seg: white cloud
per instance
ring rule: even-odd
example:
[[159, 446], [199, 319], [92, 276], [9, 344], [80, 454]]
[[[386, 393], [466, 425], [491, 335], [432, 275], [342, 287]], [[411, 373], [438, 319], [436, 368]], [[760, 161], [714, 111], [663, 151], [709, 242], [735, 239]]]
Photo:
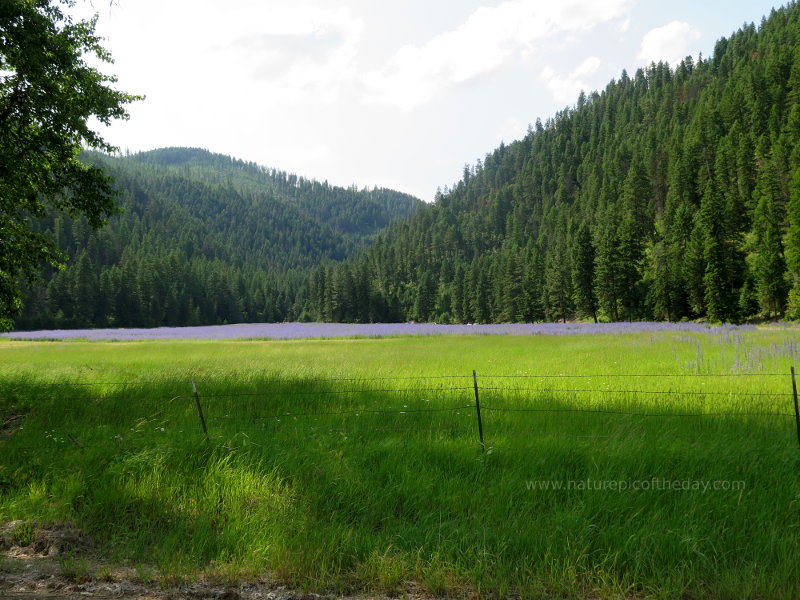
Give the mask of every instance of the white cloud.
[[569, 75], [563, 76], [556, 74], [554, 70], [549, 66], [544, 69], [541, 74], [541, 78], [553, 96], [556, 101], [562, 104], [574, 104], [577, 100], [581, 90], [587, 91], [591, 87], [582, 81], [581, 77], [589, 75], [597, 70], [601, 64], [601, 60], [597, 57], [593, 56], [588, 58], [573, 71]]
[[674, 20], [663, 26], [651, 30], [643, 37], [640, 51], [636, 57], [648, 63], [666, 61], [673, 66], [688, 55], [694, 53], [694, 43], [701, 38], [701, 32], [687, 22]]
[[496, 136], [497, 140], [504, 141], [518, 139], [525, 135], [526, 129], [528, 125], [514, 115], [505, 120], [504, 124], [498, 129]]
[[567, 0], [556, 2], [543, 2], [539, 0], [508, 0], [495, 7], [480, 7], [457, 29], [436, 36], [422, 46], [408, 45], [401, 48], [384, 68], [365, 75], [363, 79], [368, 91], [366, 101], [393, 105], [405, 110], [410, 110], [429, 101], [447, 87], [463, 83], [501, 67], [515, 58], [535, 52], [537, 42], [587, 31], [602, 23], [625, 17], [631, 8], [631, 0]]
[[330, 103], [338, 98], [342, 85], [358, 80], [356, 61], [365, 24], [346, 7], [328, 9], [305, 6], [274, 7], [267, 15], [249, 14], [233, 18], [244, 26], [223, 27], [223, 31], [234, 32], [236, 37], [217, 41], [217, 46], [228, 58], [228, 64], [242, 64], [247, 71], [242, 75], [263, 86], [264, 102], [290, 104], [306, 99], [313, 99], [315, 103]]

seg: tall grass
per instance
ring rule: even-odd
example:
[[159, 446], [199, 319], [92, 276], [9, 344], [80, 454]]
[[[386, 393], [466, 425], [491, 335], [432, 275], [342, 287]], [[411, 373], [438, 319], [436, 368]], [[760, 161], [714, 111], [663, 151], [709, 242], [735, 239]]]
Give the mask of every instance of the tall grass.
[[[311, 590], [402, 593], [415, 585], [432, 594], [506, 596], [788, 598], [800, 596], [799, 458], [788, 369], [796, 358], [796, 332], [776, 329], [730, 334], [657, 333], [610, 336], [414, 338], [274, 342], [0, 343], [0, 416], [21, 415], [0, 437], [0, 519], [70, 520], [90, 534], [100, 555], [111, 561], [150, 564], [167, 576], [268, 577]], [[487, 452], [478, 445], [471, 371], [478, 370]], [[197, 383], [210, 437], [203, 438], [190, 381]]]

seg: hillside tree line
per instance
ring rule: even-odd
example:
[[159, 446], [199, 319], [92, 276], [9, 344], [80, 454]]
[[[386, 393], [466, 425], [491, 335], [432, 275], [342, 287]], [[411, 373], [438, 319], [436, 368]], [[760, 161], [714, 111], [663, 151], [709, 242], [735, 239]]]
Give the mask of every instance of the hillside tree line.
[[522, 140], [498, 148], [475, 165], [465, 167], [462, 179], [451, 189], [438, 194], [435, 202], [395, 225], [369, 249], [355, 259], [318, 268], [311, 277], [308, 311], [317, 319], [339, 321], [404, 320], [477, 323], [582, 319], [622, 320], [703, 318], [734, 323], [752, 316], [800, 318], [800, 7], [794, 3], [771, 13], [757, 28], [751, 24], [716, 44], [712, 57], [686, 58], [673, 69], [661, 62], [611, 81], [602, 93], [581, 94], [576, 103], [543, 124], [538, 120]]

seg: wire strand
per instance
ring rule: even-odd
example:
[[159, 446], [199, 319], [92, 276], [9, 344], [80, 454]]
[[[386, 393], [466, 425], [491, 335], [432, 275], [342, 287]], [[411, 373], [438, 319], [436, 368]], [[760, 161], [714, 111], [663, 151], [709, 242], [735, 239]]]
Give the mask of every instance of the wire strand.
[[500, 412], [548, 412], [589, 413], [610, 414], [651, 417], [694, 417], [717, 416], [774, 416], [795, 417], [794, 413], [783, 413], [769, 412], [765, 413], [751, 412], [724, 412], [702, 413], [645, 413], [598, 409], [579, 409], [557, 408], [501, 408], [482, 406], [481, 410]]

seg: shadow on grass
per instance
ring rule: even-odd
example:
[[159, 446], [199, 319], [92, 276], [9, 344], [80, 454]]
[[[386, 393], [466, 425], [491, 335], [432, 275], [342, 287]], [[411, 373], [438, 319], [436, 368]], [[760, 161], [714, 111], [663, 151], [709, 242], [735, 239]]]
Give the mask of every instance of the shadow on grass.
[[[4, 519], [71, 520], [92, 536], [98, 551], [117, 560], [149, 561], [163, 572], [197, 572], [226, 565], [254, 577], [265, 572], [290, 583], [319, 591], [404, 591], [411, 580], [436, 593], [498, 595], [526, 589], [529, 594], [585, 591], [612, 594], [631, 589], [724, 596], [735, 591], [746, 573], [754, 595], [796, 591], [798, 548], [792, 533], [799, 517], [774, 506], [790, 506], [798, 494], [797, 459], [789, 422], [780, 417], [729, 416], [655, 417], [616, 413], [655, 410], [653, 405], [625, 397], [606, 399], [609, 412], [577, 412], [579, 399], [562, 394], [510, 393], [487, 397], [484, 423], [488, 452], [480, 452], [470, 379], [364, 381], [355, 379], [331, 381], [253, 377], [196, 382], [210, 438], [204, 437], [189, 385], [167, 381], [135, 386], [50, 386], [6, 379], [0, 386], [0, 415], [28, 413], [13, 435], [0, 440], [0, 512]], [[743, 481], [743, 490], [564, 489], [563, 482], [578, 481]], [[674, 402], [657, 409], [681, 415], [686, 406]], [[561, 487], [531, 486], [532, 481], [562, 482]]]

